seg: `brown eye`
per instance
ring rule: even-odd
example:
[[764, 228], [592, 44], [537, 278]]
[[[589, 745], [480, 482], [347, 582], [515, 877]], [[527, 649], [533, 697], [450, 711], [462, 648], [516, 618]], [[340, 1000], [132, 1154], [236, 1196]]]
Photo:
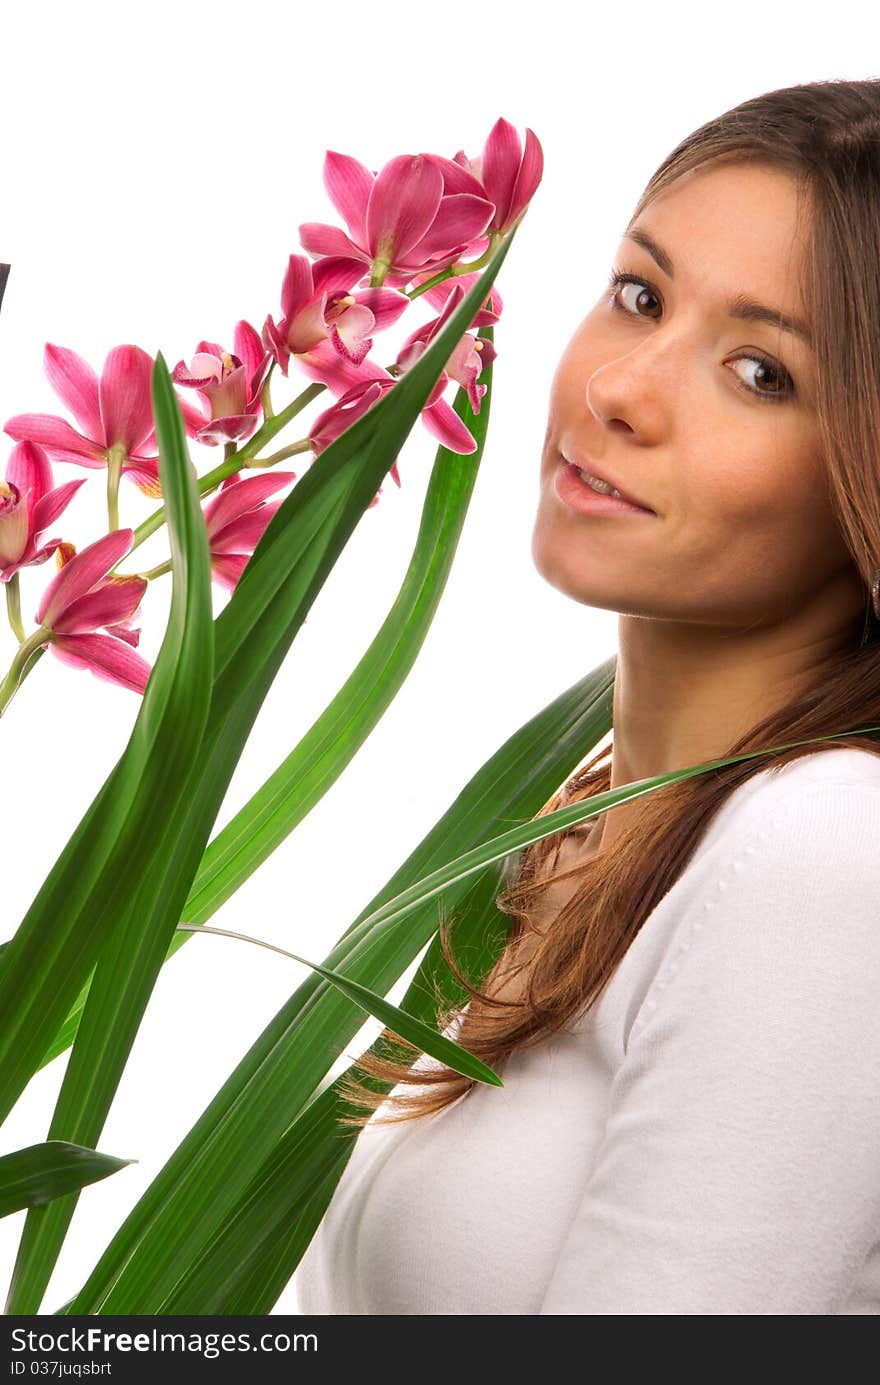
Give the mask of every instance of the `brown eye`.
[[622, 310], [640, 315], [648, 315], [661, 305], [655, 291], [639, 280], [621, 275], [617, 277], [615, 284], [618, 290], [614, 297], [615, 306], [621, 306], [620, 300], [625, 300], [623, 291], [627, 289], [634, 290], [629, 297], [633, 307], [623, 307]]
[[[737, 356], [730, 364], [736, 366], [740, 361], [750, 362], [758, 368], [754, 382], [749, 384], [734, 371], [737, 387], [751, 398], [760, 402], [781, 402], [794, 397], [796, 392], [794, 382], [785, 367], [758, 353]], [[662, 307], [660, 296], [649, 283], [633, 275], [619, 271], [614, 267], [609, 282], [610, 302], [613, 309], [632, 317], [640, 316], [650, 317], [656, 307]], [[630, 300], [633, 306], [626, 306], [623, 294], [624, 289], [632, 290]]]
[[744, 362], [758, 368], [752, 372], [752, 383], [742, 382], [740, 386], [752, 395], [765, 399], [783, 398], [793, 394], [793, 383], [788, 372], [768, 358], [758, 355], [743, 355], [730, 362], [732, 367]]

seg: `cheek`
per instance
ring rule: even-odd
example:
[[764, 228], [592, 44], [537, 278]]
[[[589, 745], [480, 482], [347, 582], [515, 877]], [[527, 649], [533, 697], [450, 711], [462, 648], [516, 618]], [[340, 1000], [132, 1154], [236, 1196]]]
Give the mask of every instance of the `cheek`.
[[752, 574], [760, 586], [761, 573], [771, 582], [789, 583], [809, 566], [831, 569], [847, 559], [826, 491], [825, 476], [812, 430], [787, 421], [771, 428], [755, 419], [755, 426], [732, 430], [729, 423], [715, 433], [715, 441], [703, 432], [687, 450], [678, 502], [670, 506], [670, 543], [706, 572], [710, 564], [722, 585], [738, 574], [742, 583]]

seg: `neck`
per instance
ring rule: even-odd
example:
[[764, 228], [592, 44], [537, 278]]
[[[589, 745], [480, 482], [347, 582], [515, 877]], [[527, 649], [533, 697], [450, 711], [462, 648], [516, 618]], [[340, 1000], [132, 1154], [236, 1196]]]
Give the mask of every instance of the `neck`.
[[[720, 758], [753, 727], [803, 691], [846, 650], [859, 642], [865, 601], [862, 595], [855, 619], [841, 625], [839, 604], [828, 603], [827, 611], [805, 610], [782, 626], [732, 630], [626, 615], [619, 617], [619, 644], [613, 703], [611, 789]], [[638, 800], [614, 809], [597, 820], [603, 846], [640, 812]]]

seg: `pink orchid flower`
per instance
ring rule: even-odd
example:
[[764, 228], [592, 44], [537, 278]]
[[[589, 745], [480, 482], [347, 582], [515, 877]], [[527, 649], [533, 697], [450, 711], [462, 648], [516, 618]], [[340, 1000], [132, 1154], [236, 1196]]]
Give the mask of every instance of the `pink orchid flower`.
[[77, 553], [70, 544], [59, 545], [58, 555], [64, 564], [44, 591], [35, 618], [47, 631], [47, 644], [62, 661], [77, 667], [84, 667], [100, 678], [144, 693], [152, 666], [133, 650], [140, 640], [140, 630], [131, 628], [148, 581], [140, 576], [108, 576], [111, 570], [133, 547], [134, 531], [128, 528], [112, 531]]
[[54, 488], [52, 469], [47, 453], [34, 442], [20, 442], [13, 448], [7, 464], [5, 481], [0, 481], [0, 581], [7, 583], [21, 567], [44, 563], [61, 543], [60, 538], [44, 539], [44, 532], [61, 514], [86, 478], [75, 480]]
[[[396, 376], [368, 360], [356, 367], [344, 361], [321, 345], [298, 361], [306, 374], [330, 387], [340, 397], [314, 423], [310, 432], [310, 442], [326, 446], [395, 383], [396, 378], [415, 362], [467, 292], [466, 284], [455, 280], [443, 296], [443, 308], [438, 317], [413, 333], [406, 341], [395, 363]], [[495, 347], [487, 341], [477, 341], [466, 332], [453, 350], [420, 416], [428, 431], [450, 450], [465, 455], [477, 450], [474, 438], [462, 420], [442, 396], [451, 377], [467, 388], [473, 411], [479, 413], [479, 402], [487, 388], [476, 386], [475, 381], [483, 364], [495, 359]], [[496, 320], [494, 315], [482, 308], [473, 321], [480, 324]], [[380, 385], [364, 402], [360, 399], [370, 384]], [[474, 276], [461, 276], [463, 280], [470, 278], [472, 284]], [[360, 400], [364, 405], [354, 412]]]
[[[342, 402], [342, 398], [357, 387], [363, 388], [370, 383], [380, 383], [385, 391], [394, 384], [397, 377], [368, 359], [359, 368], [350, 365], [321, 346], [310, 353], [308, 360], [300, 359], [300, 365], [309, 377], [326, 385], [338, 396], [334, 409]], [[427, 430], [450, 450], [466, 455], [477, 447], [470, 432], [451, 406], [442, 398], [436, 398], [435, 402], [426, 404], [421, 412], [421, 419]], [[438, 393], [436, 387], [432, 393], [432, 400]]]
[[[465, 333], [456, 345], [429, 398], [427, 407], [433, 405], [442, 394], [451, 378], [466, 389], [473, 414], [479, 414], [481, 400], [487, 389], [486, 384], [478, 385], [476, 381], [482, 367], [495, 360], [497, 353], [493, 343]], [[436, 318], [420, 327], [405, 340], [395, 363], [404, 371], [409, 370], [426, 350], [431, 340], [442, 328], [446, 320], [465, 296], [466, 290], [461, 281], [456, 281], [447, 295], [441, 312]]]
[[350, 289], [365, 276], [362, 260], [332, 255], [312, 265], [305, 255], [290, 255], [282, 287], [282, 319], [277, 325], [269, 315], [263, 327], [262, 340], [287, 377], [290, 356], [295, 355], [299, 361], [307, 360], [316, 347], [327, 342], [342, 360], [358, 366], [372, 347], [371, 332], [383, 330], [394, 323], [408, 307], [410, 300], [406, 295], [392, 288], [364, 288], [353, 294]]
[[327, 193], [349, 230], [348, 236], [340, 228], [321, 223], [303, 223], [299, 227], [301, 245], [313, 256], [346, 256], [360, 261], [390, 284], [404, 284], [416, 273], [430, 267], [434, 273], [456, 261], [492, 221], [496, 210], [477, 178], [458, 166], [455, 189], [446, 190], [443, 171], [432, 155], [401, 155], [391, 159], [377, 175], [353, 157], [327, 150], [323, 174]]
[[[309, 436], [312, 449], [317, 455], [330, 445], [373, 405], [394, 383], [394, 378], [388, 375], [386, 380], [364, 380], [349, 390], [332, 405], [314, 419]], [[390, 473], [398, 488], [401, 484], [396, 459], [390, 468]], [[382, 491], [381, 485], [367, 508], [371, 508], [377, 504]]]
[[[80, 433], [60, 417], [43, 414], [19, 414], [8, 420], [3, 430], [17, 440], [30, 440], [43, 446], [52, 459], [99, 469], [106, 467], [112, 448], [122, 452], [122, 469], [147, 496], [161, 496], [157, 455], [149, 455], [146, 450], [156, 445], [152, 415], [151, 382], [153, 359], [137, 345], [123, 345], [112, 349], [107, 355], [100, 380], [87, 362], [74, 351], [46, 343], [43, 364], [51, 384], [84, 430]], [[187, 432], [190, 436], [205, 423], [204, 417], [188, 403], [179, 399]]]
[[207, 412], [203, 425], [194, 433], [195, 441], [211, 445], [244, 442], [254, 435], [260, 421], [262, 388], [272, 363], [272, 355], [264, 349], [259, 335], [249, 323], [241, 319], [234, 328], [234, 350], [231, 354], [214, 342], [200, 341], [188, 367], [182, 359], [170, 374], [175, 383], [197, 390], [207, 405]]
[[499, 118], [491, 130], [481, 155], [476, 160], [469, 160], [462, 150], [451, 161], [436, 155], [428, 156], [444, 175], [444, 191], [455, 195], [464, 186], [470, 191], [475, 183], [479, 192], [495, 204], [494, 215], [486, 230], [506, 235], [512, 231], [526, 210], [543, 177], [543, 155], [542, 146], [532, 130], [527, 127], [524, 150], [515, 127], [503, 118]]
[[271, 471], [242, 480], [239, 472], [227, 477], [216, 496], [204, 508], [210, 548], [212, 575], [223, 586], [231, 591], [235, 588], [258, 543], [282, 501], [266, 504], [266, 499], [286, 484], [296, 479], [296, 473]]

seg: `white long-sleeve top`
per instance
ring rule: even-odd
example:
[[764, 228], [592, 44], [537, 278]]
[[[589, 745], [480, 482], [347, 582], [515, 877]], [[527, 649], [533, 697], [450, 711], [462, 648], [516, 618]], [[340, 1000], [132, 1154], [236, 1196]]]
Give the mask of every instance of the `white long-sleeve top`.
[[684, 871], [643, 925], [599, 1001], [571, 1035], [553, 1036], [509, 1057], [501, 1089], [480, 1085], [438, 1114], [395, 1126], [366, 1125], [294, 1279], [300, 1311], [309, 1314], [455, 1315], [880, 1314], [880, 759], [862, 749], [831, 748], [751, 777], [725, 800]]

